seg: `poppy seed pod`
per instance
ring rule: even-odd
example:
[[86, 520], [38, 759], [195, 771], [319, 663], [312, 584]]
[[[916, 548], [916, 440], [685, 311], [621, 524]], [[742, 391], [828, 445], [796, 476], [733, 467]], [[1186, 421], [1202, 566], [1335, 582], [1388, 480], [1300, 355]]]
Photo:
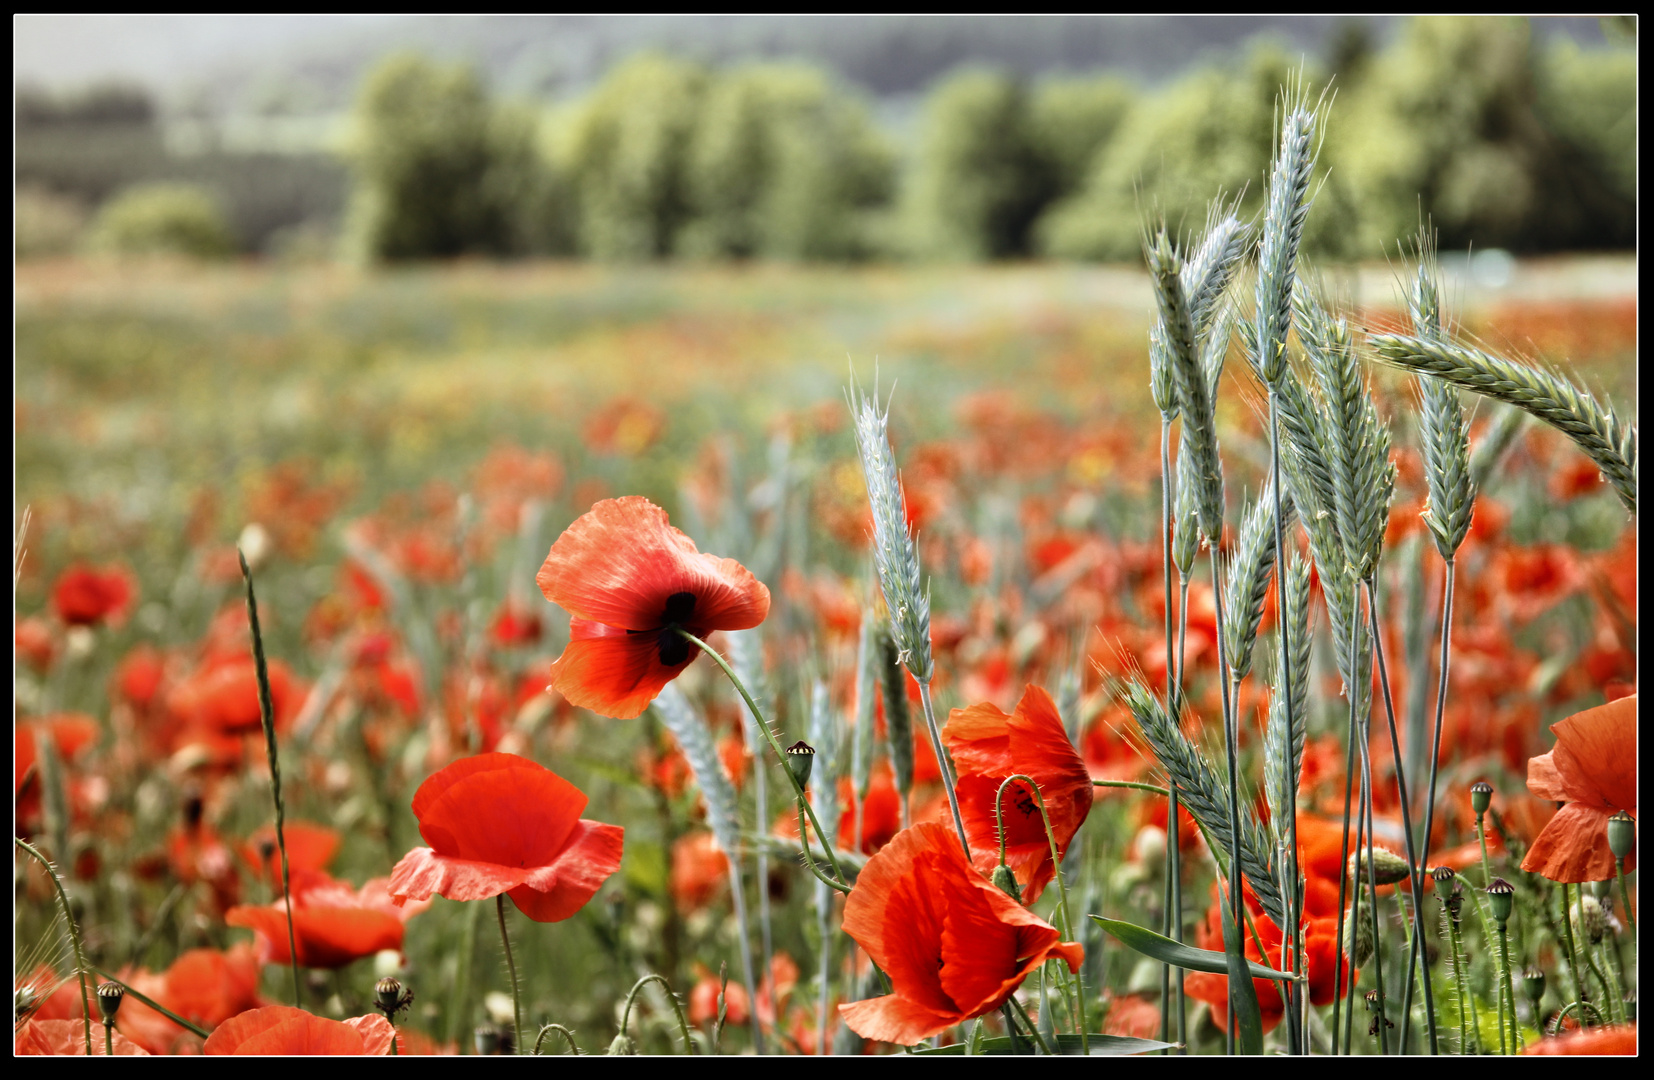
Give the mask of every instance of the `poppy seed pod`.
[[97, 991], [98, 1006], [104, 1024], [109, 1025], [113, 1023], [124, 996], [124, 989], [117, 983], [103, 983], [98, 986]]
[[489, 1023], [476, 1028], [473, 1034], [474, 1046], [478, 1055], [496, 1055], [500, 1053], [502, 1048], [502, 1038], [500, 1030]]
[[1503, 878], [1495, 878], [1486, 889], [1492, 913], [1496, 921], [1503, 925], [1508, 921], [1512, 912], [1514, 893], [1514, 886]]
[[1001, 863], [994, 868], [991, 878], [993, 885], [1021, 904], [1021, 892], [1014, 873], [1007, 864]]
[[393, 977], [384, 977], [377, 982], [375, 988], [376, 1005], [379, 1010], [389, 1015], [399, 1010], [402, 1005], [402, 987], [399, 981]]
[[1607, 828], [1609, 846], [1616, 859], [1625, 859], [1635, 847], [1635, 819], [1626, 811], [1620, 810], [1609, 818]]
[[1528, 967], [1523, 974], [1523, 982], [1524, 990], [1537, 1015], [1539, 1004], [1545, 992], [1546, 978], [1544, 971], [1536, 967]]
[[801, 788], [807, 787], [811, 776], [816, 750], [802, 739], [786, 748], [786, 764]]
[[1456, 881], [1456, 872], [1449, 866], [1438, 866], [1432, 870], [1431, 874], [1438, 899], [1445, 901], [1453, 894]]
[[1470, 788], [1472, 805], [1474, 812], [1480, 815], [1486, 812], [1490, 806], [1493, 789], [1492, 785], [1485, 781], [1479, 781]]

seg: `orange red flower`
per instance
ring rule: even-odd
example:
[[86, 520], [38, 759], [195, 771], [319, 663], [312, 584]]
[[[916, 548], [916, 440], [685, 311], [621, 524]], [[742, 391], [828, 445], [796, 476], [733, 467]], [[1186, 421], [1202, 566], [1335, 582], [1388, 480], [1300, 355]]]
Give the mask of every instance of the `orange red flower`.
[[1082, 945], [1062, 942], [1057, 930], [995, 888], [967, 863], [955, 835], [944, 826], [926, 823], [905, 830], [866, 864], [845, 904], [843, 928], [890, 977], [894, 993], [838, 1007], [846, 1024], [865, 1038], [909, 1045], [1001, 1006], [1028, 975], [1048, 959], [1061, 958], [1076, 972], [1083, 958]]
[[[359, 891], [318, 871], [301, 871], [291, 875], [293, 902], [293, 936], [299, 964], [307, 968], [336, 969], [383, 950], [402, 948], [405, 921], [429, 906], [429, 900], [398, 905], [389, 896], [386, 877], [369, 880]], [[282, 899], [265, 906], [238, 906], [225, 913], [228, 925], [253, 929], [260, 961], [269, 964], [288, 964], [290, 957], [286, 903]]]
[[388, 889], [394, 904], [425, 900], [435, 893], [459, 901], [487, 899], [505, 893], [526, 916], [538, 922], [557, 922], [576, 914], [621, 864], [623, 828], [579, 818], [589, 799], [577, 787], [537, 763], [511, 754], [491, 753], [461, 759], [425, 780], [411, 802], [422, 836], [432, 846], [413, 849], [395, 866]]
[[[1541, 799], [1565, 802], [1529, 847], [1521, 868], [1565, 884], [1605, 880], [1615, 875], [1615, 863], [1606, 835], [1608, 817], [1620, 809], [1636, 815], [1637, 712], [1635, 694], [1571, 716], [1551, 727], [1558, 740], [1552, 752], [1529, 759], [1528, 790]], [[1627, 858], [1626, 871], [1633, 869], [1634, 854]]]
[[1526, 1055], [1636, 1055], [1638, 1050], [1636, 1024], [1611, 1026], [1582, 1030], [1558, 1037], [1545, 1038], [1526, 1047], [1522, 1052]]
[[[1011, 716], [989, 703], [953, 710], [941, 734], [958, 768], [957, 795], [976, 869], [988, 875], [998, 862], [999, 839], [995, 805], [1001, 783], [1013, 774], [1029, 775], [1038, 785], [1050, 820], [1059, 855], [1064, 855], [1092, 807], [1094, 789], [1089, 771], [1069, 739], [1053, 701], [1044, 689], [1030, 684]], [[1056, 872], [1039, 804], [1023, 782], [1017, 780], [1002, 800], [1006, 863], [1013, 869], [1027, 904], [1035, 901]]]
[[770, 591], [737, 561], [699, 553], [693, 541], [669, 524], [665, 511], [639, 495], [599, 502], [557, 539], [536, 578], [545, 597], [571, 613], [571, 642], [552, 667], [552, 687], [575, 705], [616, 718], [635, 718], [695, 657], [697, 650], [675, 632], [679, 627], [703, 639], [713, 631], [755, 628], [769, 614]]
[[94, 626], [101, 623], [122, 621], [136, 599], [137, 582], [130, 570], [118, 565], [110, 565], [99, 569], [76, 564], [63, 572], [53, 587], [52, 600], [55, 611], [64, 623], [73, 626]]
[[315, 1016], [299, 1008], [278, 1005], [251, 1010], [229, 1018], [216, 1028], [206, 1042], [202, 1053], [209, 1055], [388, 1055], [395, 1037], [394, 1029], [383, 1016], [364, 1016], [338, 1021]]

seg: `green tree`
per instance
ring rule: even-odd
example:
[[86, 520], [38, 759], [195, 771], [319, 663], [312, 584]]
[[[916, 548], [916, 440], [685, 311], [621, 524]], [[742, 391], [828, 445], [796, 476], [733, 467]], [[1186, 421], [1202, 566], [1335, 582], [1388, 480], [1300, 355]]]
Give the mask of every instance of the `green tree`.
[[1027, 89], [1017, 80], [992, 70], [968, 70], [947, 78], [932, 91], [926, 104], [922, 139], [909, 190], [907, 208], [912, 241], [917, 252], [948, 258], [979, 259], [1024, 255], [1031, 250], [1031, 227], [1056, 190], [1056, 169], [1042, 150], [1035, 132]]
[[450, 256], [465, 253], [509, 254], [524, 251], [533, 239], [532, 207], [548, 194], [531, 124], [519, 114], [503, 113], [494, 107], [475, 72], [465, 66], [443, 66], [411, 54], [388, 58], [369, 75], [357, 105], [357, 131], [350, 158], [356, 181], [352, 196], [349, 231], [354, 244], [367, 258], [395, 260]]
[[697, 118], [707, 86], [707, 74], [697, 66], [655, 55], [644, 55], [614, 68], [577, 111], [564, 150], [566, 171], [578, 203], [578, 230], [582, 250], [604, 259], [648, 259], [671, 255], [692, 213], [688, 176], [688, 161]]
[[1033, 94], [1031, 123], [1034, 141], [1053, 170], [1054, 198], [1064, 198], [1082, 187], [1096, 154], [1108, 144], [1138, 97], [1130, 84], [1114, 75], [1090, 78], [1064, 78], [1043, 82]]
[[199, 258], [221, 258], [230, 255], [235, 247], [234, 239], [216, 200], [204, 189], [191, 184], [159, 183], [133, 187], [106, 203], [100, 210], [92, 228], [91, 243], [94, 250], [120, 254], [176, 254]]
[[862, 257], [877, 249], [869, 221], [890, 198], [894, 177], [894, 156], [859, 103], [834, 86], [821, 71], [804, 65], [749, 65], [717, 78], [708, 90], [689, 160], [689, 183], [695, 219], [682, 233], [678, 249], [689, 255], [735, 257], [759, 255], [794, 259]]

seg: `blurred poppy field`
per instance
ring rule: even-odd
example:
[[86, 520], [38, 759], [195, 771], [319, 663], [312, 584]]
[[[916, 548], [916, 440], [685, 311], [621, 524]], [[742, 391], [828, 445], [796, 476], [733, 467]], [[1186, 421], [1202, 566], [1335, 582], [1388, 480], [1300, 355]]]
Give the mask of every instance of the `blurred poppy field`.
[[[459, 262], [397, 269], [72, 259], [20, 263], [16, 279], [14, 833], [56, 865], [85, 950], [86, 1000], [52, 878], [21, 852], [14, 859], [17, 1052], [77, 1052], [89, 1002], [92, 1042], [105, 1049], [92, 983], [116, 979], [198, 1030], [126, 996], [114, 1021], [114, 1052], [385, 1052], [394, 1023], [399, 1053], [679, 1051], [880, 1053], [1003, 1035], [1017, 1010], [1042, 1037], [1070, 1038], [1074, 997], [1094, 1033], [1162, 1039], [1162, 968], [1084, 915], [1160, 927], [1166, 915], [1167, 801], [1149, 788], [1167, 784], [1121, 687], [1168, 683], [1158, 429], [1147, 358], [1156, 297], [1138, 267], [1057, 265], [801, 267]], [[1511, 964], [1552, 976], [1522, 1007], [1523, 1038], [1535, 1043], [1568, 1001], [1533, 854], [1552, 881], [1601, 881], [1601, 855], [1541, 834], [1571, 806], [1635, 810], [1637, 529], [1597, 467], [1556, 431], [1467, 393], [1472, 452], [1500, 432], [1457, 564], [1451, 667], [1428, 861], [1483, 878], [1471, 784], [1492, 784], [1485, 856], [1519, 891]], [[1443, 566], [1420, 516], [1427, 499], [1413, 379], [1367, 367], [1397, 471], [1377, 589], [1404, 759], [1372, 740], [1374, 836], [1401, 851], [1396, 769], [1423, 784], [1435, 692]], [[1519, 296], [1477, 292], [1450, 314], [1464, 339], [1552, 366], [1635, 415], [1636, 302], [1630, 290], [1574, 288], [1602, 259], [1521, 264]], [[1372, 988], [1373, 964], [1336, 974], [1346, 766], [1341, 688], [1322, 613], [1316, 626], [1299, 804], [1310, 1000], [1324, 1014]], [[934, 677], [923, 689], [878, 651], [888, 618], [873, 566], [873, 522], [847, 389], [883, 402], [927, 596]], [[1243, 362], [1230, 363], [1217, 396], [1233, 525], [1269, 473], [1266, 393]], [[1197, 747], [1221, 748], [1222, 679], [1213, 589], [1198, 575], [1187, 591], [1183, 731]], [[1177, 828], [1185, 939], [1222, 955], [1223, 917], [1212, 853], [1186, 812]], [[884, 887], [844, 898], [800, 863], [801, 821], [779, 746], [814, 748], [808, 846]], [[1379, 333], [1406, 323], [1401, 267], [1329, 275], [1353, 324]], [[1187, 977], [1189, 1052], [1222, 1050], [1229, 999], [1221, 973]], [[622, 518], [665, 585], [602, 581], [592, 559], [630, 559], [630, 539], [588, 523], [639, 496], [663, 515]], [[279, 846], [240, 549], [253, 574], [284, 814]], [[1235, 683], [1243, 772], [1261, 776], [1270, 692], [1261, 678]], [[673, 634], [681, 628], [731, 657], [777, 735], [773, 749], [719, 668]], [[1400, 885], [1376, 889], [1393, 996], [1406, 952]], [[1559, 741], [1551, 726], [1625, 698], [1612, 735]], [[951, 809], [923, 716], [931, 694], [964, 807]], [[1449, 1025], [1496, 1046], [1507, 1021], [1489, 1005]], [[1259, 908], [1254, 959], [1279, 964], [1282, 933]], [[1614, 951], [1631, 913], [1591, 896]], [[1001, 828], [1016, 898], [989, 885]], [[1258, 979], [1265, 1028], [1286, 1010], [1274, 983]], [[375, 1003], [385, 976], [413, 995], [390, 1011]], [[1490, 953], [1468, 958], [1472, 982], [1492, 979]], [[1276, 633], [1272, 588], [1259, 633]]]

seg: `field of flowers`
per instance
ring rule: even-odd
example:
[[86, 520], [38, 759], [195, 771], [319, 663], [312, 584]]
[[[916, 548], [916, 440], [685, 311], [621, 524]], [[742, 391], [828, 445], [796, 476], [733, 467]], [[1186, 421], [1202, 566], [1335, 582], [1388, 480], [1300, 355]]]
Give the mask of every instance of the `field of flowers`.
[[[1373, 673], [1366, 761], [1373, 854], [1348, 875], [1346, 697], [1314, 539], [1286, 518], [1292, 611], [1308, 614], [1295, 683], [1298, 926], [1282, 949], [1280, 889], [1243, 854], [1249, 959], [1306, 976], [1231, 995], [1224, 975], [1230, 821], [1278, 855], [1286, 849], [1269, 730], [1281, 637], [1269, 561], [1244, 599], [1252, 626], [1228, 629], [1204, 557], [1171, 566], [1161, 540], [1162, 408], [1150, 380], [1150, 328], [1169, 326], [1150, 275], [1128, 268], [669, 268], [467, 263], [398, 271], [73, 261], [19, 267], [16, 320], [15, 835], [17, 1052], [105, 1052], [98, 1002], [116, 1001], [114, 1052], [387, 1052], [402, 1052], [884, 1053], [909, 1048], [1148, 1051], [1167, 1041], [1208, 1053], [1246, 1035], [1245, 1009], [1271, 1050], [1500, 1052], [1584, 1025], [1598, 1050], [1635, 1042], [1634, 856], [1618, 885], [1604, 822], [1635, 805], [1636, 537], [1634, 516], [1573, 440], [1507, 405], [1466, 393], [1469, 469], [1479, 488], [1456, 547], [1450, 664], [1428, 852], [1410, 853], [1390, 731], [1397, 733], [1416, 841], [1429, 780], [1444, 579], [1414, 377], [1362, 361], [1395, 468], [1392, 496], [1365, 500], [1383, 535], [1371, 574], [1385, 678]], [[1563, 267], [1522, 267], [1519, 300], [1443, 301], [1458, 340], [1558, 370], [1634, 415], [1635, 299], [1543, 288]], [[1268, 548], [1269, 398], [1234, 334], [1212, 414], [1224, 452], [1217, 551], [1232, 578]], [[1410, 263], [1336, 286], [1327, 302], [1357, 334], [1409, 333]], [[1199, 796], [1165, 753], [1227, 777], [1226, 725], [1236, 743], [1237, 809], [1186, 804], [1168, 844], [1167, 781]], [[1440, 870], [1415, 914], [1407, 864]], [[1424, 928], [1427, 984], [1407, 976], [1414, 927]], [[238, 547], [256, 588], [258, 661]], [[750, 704], [692, 636], [728, 657]], [[1251, 320], [1251, 276], [1231, 291]]]

